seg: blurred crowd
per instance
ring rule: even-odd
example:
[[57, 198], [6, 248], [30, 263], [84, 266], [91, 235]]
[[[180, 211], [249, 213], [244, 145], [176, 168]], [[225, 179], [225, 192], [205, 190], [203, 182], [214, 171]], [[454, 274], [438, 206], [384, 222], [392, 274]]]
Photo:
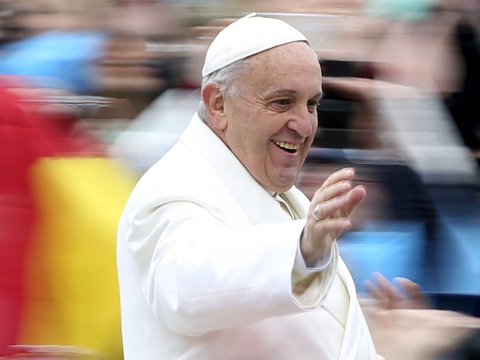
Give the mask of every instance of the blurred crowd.
[[[347, 165], [355, 166], [369, 196], [356, 216], [354, 227], [340, 246], [361, 292], [363, 281], [379, 270], [388, 277], [407, 276], [418, 282], [431, 296], [436, 306], [480, 316], [480, 243], [476, 235], [480, 225], [479, 200], [480, 127], [480, 0], [163, 0], [0, 0], [0, 167], [0, 256], [0, 357], [40, 356], [121, 359], [117, 279], [115, 271], [115, 226], [134, 182], [173, 145], [197, 108], [204, 54], [213, 37], [232, 20], [251, 12], [281, 18], [304, 33], [322, 61], [325, 96], [318, 108], [320, 128], [297, 185], [309, 196], [332, 171]], [[468, 339], [469, 345], [480, 359], [479, 344]]]

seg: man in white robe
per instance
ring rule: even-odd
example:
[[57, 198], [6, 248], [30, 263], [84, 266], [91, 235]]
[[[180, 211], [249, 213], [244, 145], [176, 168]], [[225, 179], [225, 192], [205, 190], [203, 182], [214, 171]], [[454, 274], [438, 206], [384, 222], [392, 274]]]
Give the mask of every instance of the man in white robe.
[[126, 360], [185, 359], [259, 359], [322, 359], [363, 360], [379, 358], [358, 302], [352, 277], [338, 253], [336, 239], [351, 226], [348, 216], [366, 195], [362, 186], [352, 187], [353, 169], [343, 169], [331, 175], [313, 197], [311, 203], [294, 185], [317, 130], [317, 105], [322, 96], [322, 77], [318, 59], [303, 35], [282, 21], [247, 15], [219, 32], [208, 50], [203, 70], [201, 106], [177, 144], [140, 179], [127, 204], [119, 224], [117, 253], [121, 300], [122, 330]]

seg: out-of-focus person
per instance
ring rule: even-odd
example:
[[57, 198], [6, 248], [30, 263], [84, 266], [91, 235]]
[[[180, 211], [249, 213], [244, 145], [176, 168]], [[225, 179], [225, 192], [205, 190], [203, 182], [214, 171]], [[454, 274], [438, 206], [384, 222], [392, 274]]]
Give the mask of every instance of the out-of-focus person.
[[183, 59], [182, 54], [186, 51], [177, 51], [176, 45], [181, 44], [185, 37], [186, 27], [186, 17], [175, 3], [156, 1], [112, 1], [106, 0], [96, 1], [84, 0], [72, 3], [67, 1], [34, 1], [23, 0], [16, 2], [10, 2], [5, 10], [12, 14], [8, 19], [10, 37], [0, 51], [0, 73], [25, 76], [40, 86], [66, 89], [75, 93], [128, 99], [136, 115], [155, 98], [176, 81]]

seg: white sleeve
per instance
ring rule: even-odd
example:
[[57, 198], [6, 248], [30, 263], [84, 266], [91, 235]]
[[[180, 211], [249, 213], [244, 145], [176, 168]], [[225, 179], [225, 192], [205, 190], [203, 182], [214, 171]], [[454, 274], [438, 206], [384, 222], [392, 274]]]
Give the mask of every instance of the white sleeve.
[[170, 203], [151, 211], [138, 211], [130, 221], [126, 232], [128, 245], [134, 259], [137, 275], [145, 297], [158, 318], [174, 331], [188, 335], [199, 335], [212, 330], [239, 326], [274, 316], [283, 315], [316, 308], [321, 303], [333, 278], [333, 269], [321, 271], [312, 296], [303, 303], [292, 295], [292, 272], [297, 252], [298, 240], [304, 225], [303, 220], [251, 226], [243, 229], [232, 229], [223, 224], [207, 211], [194, 203], [185, 201]]
[[319, 272], [325, 270], [332, 261], [333, 251], [331, 250], [326, 254], [312, 263], [307, 265], [304, 260], [300, 248], [300, 242], [298, 242], [297, 250], [295, 258], [295, 262], [294, 269], [297, 273], [304, 277], [306, 277], [314, 273]]

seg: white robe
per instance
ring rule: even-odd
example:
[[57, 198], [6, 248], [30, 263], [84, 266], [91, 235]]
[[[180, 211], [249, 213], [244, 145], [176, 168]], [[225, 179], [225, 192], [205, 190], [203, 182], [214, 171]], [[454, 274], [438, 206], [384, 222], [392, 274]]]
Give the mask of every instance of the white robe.
[[291, 220], [278, 203], [249, 173], [227, 147], [198, 117], [194, 116], [178, 143], [140, 179], [127, 204], [119, 224], [117, 252], [124, 354], [126, 360], [182, 359], [187, 360], [242, 360], [377, 359], [371, 336], [357, 300], [355, 287], [351, 275], [338, 254], [337, 246], [333, 246], [333, 259], [324, 271], [319, 272], [306, 291], [300, 297], [292, 294], [293, 270], [300, 236], [309, 206], [308, 200], [295, 186], [284, 194], [302, 220]]

